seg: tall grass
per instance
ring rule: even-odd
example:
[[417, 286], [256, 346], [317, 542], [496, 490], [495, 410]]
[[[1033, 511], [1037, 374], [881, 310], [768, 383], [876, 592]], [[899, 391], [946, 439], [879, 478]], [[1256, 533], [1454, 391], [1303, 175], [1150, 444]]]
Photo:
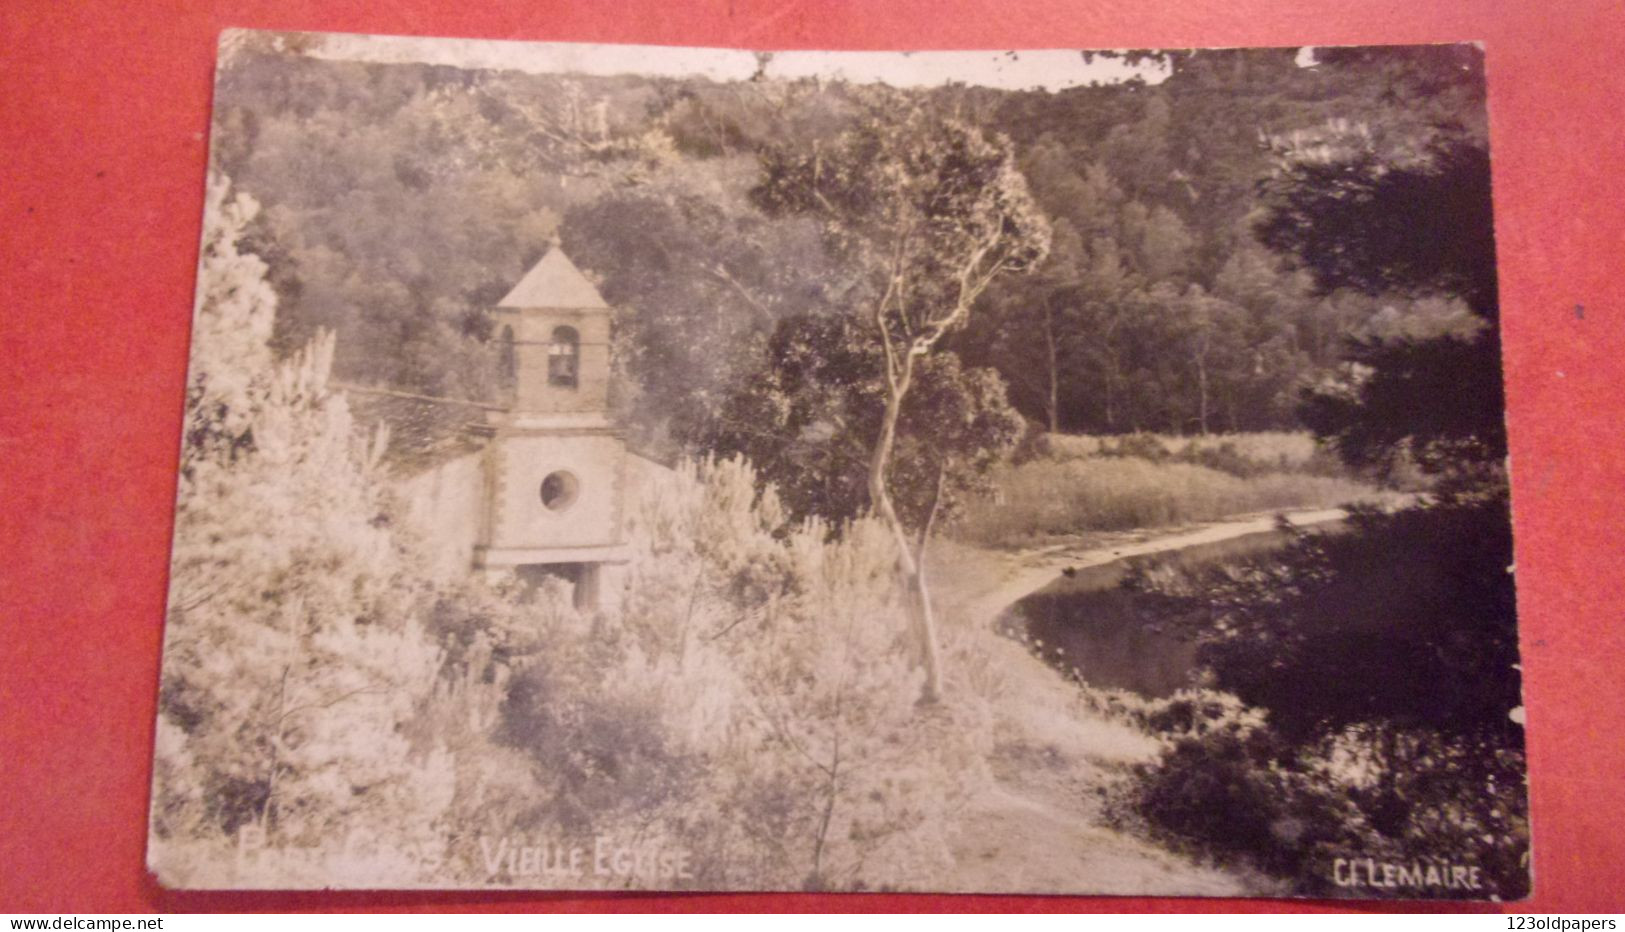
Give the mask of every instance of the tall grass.
[[1274, 431], [1171, 438], [1163, 438], [1171, 454], [1230, 449], [1244, 459], [1261, 464], [1270, 464], [1286, 469], [1304, 469], [1326, 454], [1309, 433]]
[[1106, 436], [1050, 434], [1041, 439], [1039, 446], [1048, 458], [1060, 460], [1105, 456], [1135, 456], [1156, 461], [1171, 460], [1196, 463], [1243, 475], [1269, 471], [1340, 475], [1346, 472], [1334, 455], [1320, 446], [1309, 433], [1302, 432], [1267, 431], [1261, 432], [1183, 436], [1146, 433]]
[[[998, 494], [969, 508], [958, 534], [963, 540], [988, 545], [1012, 545], [1077, 533], [1169, 526], [1273, 509], [1334, 506], [1377, 498], [1377, 490], [1346, 478], [1308, 473], [1319, 464], [1311, 441], [1284, 435], [1257, 435], [1245, 445], [1204, 448], [1196, 444], [1214, 441], [1192, 441], [1179, 453], [1138, 455], [1148, 442], [1076, 437], [1053, 437], [1050, 455], [1003, 468], [996, 478]], [[1209, 457], [1224, 469], [1199, 463]], [[1150, 438], [1160, 449], [1167, 449], [1161, 438]], [[1294, 462], [1301, 471], [1287, 471]], [[1189, 455], [1199, 462], [1183, 461]]]

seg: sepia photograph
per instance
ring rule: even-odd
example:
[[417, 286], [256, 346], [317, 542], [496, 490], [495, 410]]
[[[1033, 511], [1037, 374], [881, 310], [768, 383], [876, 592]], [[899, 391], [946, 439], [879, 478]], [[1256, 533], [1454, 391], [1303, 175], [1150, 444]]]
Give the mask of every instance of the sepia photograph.
[[1510, 901], [1530, 894], [1530, 842], [1483, 50], [1475, 44], [1198, 49], [779, 52], [226, 30], [219, 40], [207, 187], [203, 216], [156, 727], [146, 865], [170, 889], [468, 889], [935, 892]]

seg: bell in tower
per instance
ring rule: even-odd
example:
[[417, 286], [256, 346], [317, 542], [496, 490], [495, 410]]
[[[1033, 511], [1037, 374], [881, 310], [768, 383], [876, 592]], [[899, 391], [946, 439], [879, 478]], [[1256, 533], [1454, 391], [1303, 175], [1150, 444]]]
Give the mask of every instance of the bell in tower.
[[493, 438], [486, 460], [487, 512], [482, 543], [475, 550], [476, 567], [489, 571], [560, 575], [574, 581], [578, 607], [591, 608], [615, 605], [622, 589], [627, 556], [622, 530], [627, 452], [622, 434], [607, 416], [611, 310], [594, 287], [555, 243], [495, 308], [508, 408], [491, 416]]

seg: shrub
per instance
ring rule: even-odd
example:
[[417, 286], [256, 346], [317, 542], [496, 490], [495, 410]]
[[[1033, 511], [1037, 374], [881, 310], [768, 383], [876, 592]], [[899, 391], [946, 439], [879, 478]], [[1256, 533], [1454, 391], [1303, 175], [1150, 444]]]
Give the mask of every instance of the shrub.
[[[1220, 728], [1175, 740], [1156, 764], [1139, 766], [1128, 803], [1163, 841], [1251, 864], [1294, 880], [1294, 891], [1303, 895], [1350, 895], [1335, 882], [1334, 861], [1340, 858], [1370, 858], [1379, 862], [1430, 865], [1460, 864], [1478, 866], [1483, 885], [1479, 895], [1504, 899], [1522, 898], [1528, 891], [1528, 823], [1524, 813], [1523, 756], [1518, 750], [1430, 730], [1374, 724], [1342, 732], [1300, 748], [1267, 729]], [[1359, 887], [1357, 895], [1399, 897], [1460, 896], [1460, 891], [1422, 887]], [[1374, 744], [1404, 748], [1398, 758], [1380, 760]]]
[[634, 507], [635, 571], [624, 624], [653, 649], [645, 664], [674, 733], [692, 735], [690, 747], [707, 760], [719, 812], [702, 844], [713, 852], [746, 851], [749, 864], [712, 863], [714, 880], [769, 887], [850, 888], [862, 883], [916, 884], [944, 863], [949, 810], [985, 776], [976, 764], [988, 731], [987, 718], [968, 697], [924, 713], [914, 707], [920, 683], [905, 607], [897, 583], [895, 543], [882, 525], [866, 520], [835, 527], [814, 519], [789, 525], [771, 489], [760, 490], [755, 472], [741, 459], [684, 464], [657, 493]]
[[498, 740], [525, 753], [532, 761], [539, 790], [531, 823], [551, 829], [555, 836], [589, 837], [619, 828], [631, 815], [653, 815], [670, 802], [688, 795], [698, 761], [667, 733], [660, 710], [644, 684], [611, 682], [601, 672], [612, 666], [590, 656], [592, 644], [555, 644], [533, 656], [512, 680], [503, 703]]
[[1018, 464], [1038, 457], [1061, 461], [1097, 457], [1131, 457], [1156, 462], [1175, 462], [1199, 465], [1242, 478], [1249, 478], [1275, 473], [1350, 478], [1356, 475], [1332, 450], [1307, 433], [1278, 431], [1217, 434], [1194, 436], [1165, 435], [1142, 432], [1104, 437], [1034, 433], [1023, 443], [1022, 454], [1012, 459]]
[[1187, 436], [1140, 432], [1109, 436], [1096, 436], [1076, 434], [1040, 434], [1029, 441], [1036, 454], [1055, 459], [1074, 459], [1101, 456], [1136, 457], [1157, 461], [1168, 459], [1197, 463], [1202, 455], [1225, 449], [1252, 471], [1300, 472], [1325, 468], [1339, 470], [1326, 474], [1341, 475], [1346, 473], [1335, 457], [1306, 432], [1265, 431]]
[[1516, 732], [1507, 714], [1520, 703], [1515, 612], [1510, 525], [1504, 496], [1472, 501], [1452, 501], [1393, 513], [1357, 512], [1347, 533], [1302, 533], [1286, 549], [1264, 556], [1189, 567], [1168, 560], [1131, 573], [1126, 584], [1170, 603], [1158, 611], [1173, 616], [1197, 610], [1210, 621], [1200, 658], [1216, 674], [1218, 685], [1271, 712], [1272, 720], [1292, 737], [1347, 723], [1377, 719], [1456, 730], [1484, 727]]
[[[216, 176], [209, 187], [216, 204], [205, 240], [172, 563], [153, 795], [151, 866], [166, 882], [215, 885], [407, 883], [428, 877], [438, 861], [442, 821], [454, 790], [452, 760], [443, 745], [413, 739], [410, 724], [433, 691], [441, 654], [412, 615], [422, 591], [390, 533], [378, 464], [386, 439], [357, 437], [344, 399], [326, 386], [335, 343], [323, 334], [290, 358], [275, 362], [267, 345], [275, 303], [261, 260], [237, 251], [237, 242], [257, 207]], [[259, 867], [239, 875], [234, 843], [258, 859]]]
[[[520, 882], [511, 864], [493, 874], [486, 846], [513, 834], [540, 833], [559, 839], [608, 835], [646, 847], [685, 847], [693, 856], [693, 886], [850, 888], [865, 884], [920, 885], [946, 862], [951, 810], [980, 785], [991, 718], [970, 691], [927, 711], [915, 709], [921, 678], [898, 580], [894, 538], [875, 521], [789, 523], [776, 495], [742, 458], [682, 464], [629, 508], [634, 557], [623, 611], [578, 613], [559, 583], [428, 582], [426, 538], [379, 473], [386, 437], [358, 438], [344, 397], [327, 386], [335, 343], [325, 334], [292, 358], [276, 363], [264, 343], [274, 305], [261, 262], [234, 249], [252, 205], [236, 200], [206, 245], [198, 345], [176, 533], [154, 785], [152, 865], [166, 882], [243, 887]], [[671, 885], [674, 879], [636, 876], [628, 886]], [[253, 836], [253, 859], [238, 859], [234, 846]], [[977, 659], [950, 643], [950, 656], [967, 665]]]
[[443, 748], [407, 734], [419, 707], [432, 693], [442, 655], [414, 619], [411, 607], [421, 592], [380, 523], [381, 487], [374, 473], [379, 445], [358, 443], [341, 399], [325, 391], [331, 338], [318, 342], [242, 394], [250, 410], [235, 412], [253, 446], [211, 444], [191, 457], [178, 508], [164, 668], [152, 863], [168, 882], [225, 883], [232, 863], [212, 850], [248, 829], [266, 850], [280, 852], [267, 877], [239, 878], [239, 882], [408, 881], [431, 869], [443, 815], [453, 790], [452, 764]]
[[[1357, 513], [1350, 533], [1305, 534], [1279, 554], [1191, 568], [1169, 562], [1133, 573], [1127, 582], [1154, 617], [1203, 618], [1201, 655], [1215, 685], [1268, 715], [1268, 727], [1210, 729], [1195, 736], [1182, 726], [1185, 717], [1142, 718], [1172, 742], [1158, 765], [1142, 769], [1129, 805], [1160, 834], [1298, 878], [1302, 893], [1346, 893], [1331, 883], [1333, 858], [1370, 857], [1379, 861], [1469, 864], [1480, 868], [1487, 896], [1516, 897], [1528, 891], [1523, 735], [1511, 715], [1520, 702], [1510, 562], [1510, 524], [1504, 496], [1489, 494], [1391, 514]], [[1437, 888], [1403, 888], [1394, 895], [1452, 895]]]
[[1333, 475], [1346, 475], [1347, 471], [1339, 463], [1335, 457], [1306, 432], [1275, 431], [1222, 434], [1177, 438], [1171, 453], [1195, 458], [1218, 451], [1246, 465], [1249, 469], [1289, 472], [1314, 472], [1324, 468], [1334, 469]]
[[1158, 836], [1176, 843], [1195, 841], [1206, 850], [1249, 860], [1264, 870], [1307, 881], [1316, 892], [1323, 892], [1307, 869], [1320, 850], [1370, 851], [1358, 846], [1360, 814], [1348, 797], [1305, 773], [1301, 761], [1293, 760], [1269, 729], [1225, 727], [1175, 741], [1156, 764], [1139, 768], [1140, 783], [1134, 798], [1135, 811], [1149, 823]]
[[1171, 455], [1171, 445], [1162, 438], [1149, 433], [1137, 432], [1102, 441], [1098, 455], [1113, 457], [1133, 457], [1158, 462], [1168, 459]]

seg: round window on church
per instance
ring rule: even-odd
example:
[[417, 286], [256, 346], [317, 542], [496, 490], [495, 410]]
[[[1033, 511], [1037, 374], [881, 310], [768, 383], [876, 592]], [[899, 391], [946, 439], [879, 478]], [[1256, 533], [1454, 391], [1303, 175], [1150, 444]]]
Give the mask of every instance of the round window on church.
[[552, 473], [545, 477], [540, 487], [540, 498], [545, 507], [554, 511], [562, 511], [574, 503], [578, 496], [580, 487], [579, 481], [572, 473], [560, 470]]

